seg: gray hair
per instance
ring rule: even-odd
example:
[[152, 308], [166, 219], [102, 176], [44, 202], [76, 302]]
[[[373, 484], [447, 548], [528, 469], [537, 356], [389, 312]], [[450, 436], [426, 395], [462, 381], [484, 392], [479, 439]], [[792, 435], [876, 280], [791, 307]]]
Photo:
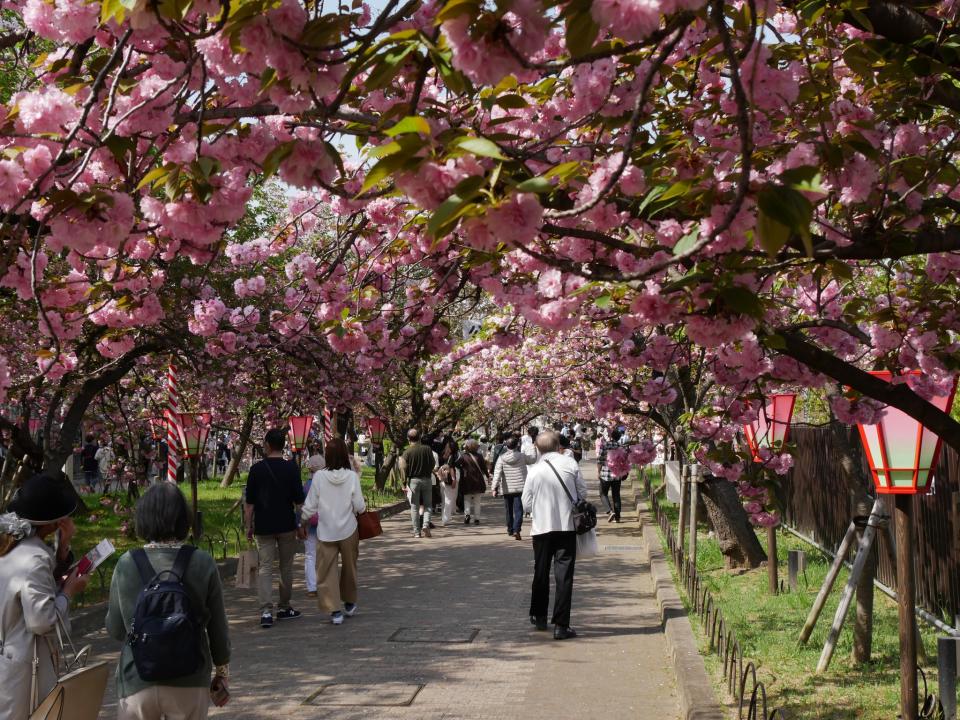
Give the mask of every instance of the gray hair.
[[560, 445], [559, 435], [556, 431], [550, 430], [544, 430], [537, 435], [536, 442], [536, 446], [539, 452], [543, 454], [551, 452], [558, 452]]
[[479, 442], [475, 439], [472, 438], [467, 440], [464, 444], [464, 449], [470, 452], [474, 452], [478, 451], [479, 447]]

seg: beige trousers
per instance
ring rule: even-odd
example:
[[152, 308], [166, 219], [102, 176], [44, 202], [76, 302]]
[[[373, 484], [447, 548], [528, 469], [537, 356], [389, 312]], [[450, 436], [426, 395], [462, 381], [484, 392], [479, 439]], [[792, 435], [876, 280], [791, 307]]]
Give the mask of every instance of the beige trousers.
[[279, 565], [279, 599], [278, 608], [282, 611], [291, 607], [294, 556], [298, 548], [295, 530], [286, 533], [271, 535], [256, 535], [256, 542], [259, 556], [258, 585], [258, 596], [261, 612], [273, 610], [272, 598], [274, 571], [275, 564]]
[[[357, 603], [357, 563], [359, 551], [359, 538], [357, 530], [349, 538], [333, 542], [318, 541], [316, 554], [318, 607], [329, 614], [343, 609], [343, 603]], [[340, 560], [340, 567], [338, 568], [338, 556]]]
[[118, 720], [207, 720], [210, 697], [209, 687], [190, 687], [184, 688], [158, 685], [149, 687], [118, 701]]

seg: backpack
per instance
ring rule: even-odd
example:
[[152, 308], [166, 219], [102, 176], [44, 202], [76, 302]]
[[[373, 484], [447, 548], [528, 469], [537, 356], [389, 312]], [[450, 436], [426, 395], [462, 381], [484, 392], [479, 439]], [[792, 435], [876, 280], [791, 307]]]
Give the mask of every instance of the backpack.
[[144, 585], [138, 596], [133, 619], [127, 642], [131, 649], [137, 671], [141, 679], [152, 682], [162, 682], [190, 675], [199, 670], [204, 661], [202, 649], [203, 630], [201, 622], [195, 613], [183, 582], [187, 567], [196, 547], [185, 545], [179, 549], [172, 570], [156, 573], [143, 549], [130, 551]]

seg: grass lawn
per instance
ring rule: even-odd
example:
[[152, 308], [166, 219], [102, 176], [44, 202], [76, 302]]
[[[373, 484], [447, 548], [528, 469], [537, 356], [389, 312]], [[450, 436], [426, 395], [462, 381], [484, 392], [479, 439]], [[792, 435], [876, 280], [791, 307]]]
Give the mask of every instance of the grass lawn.
[[[805, 550], [807, 562], [806, 576], [801, 575], [799, 591], [772, 597], [767, 592], [767, 570], [765, 566], [751, 571], [726, 571], [717, 542], [702, 531], [698, 534], [697, 558], [699, 572], [722, 610], [727, 623], [738, 637], [746, 660], [756, 662], [759, 680], [766, 684], [769, 708], [778, 707], [789, 717], [811, 719], [889, 720], [899, 715], [899, 649], [896, 603], [877, 589], [875, 595], [872, 663], [857, 668], [851, 661], [854, 606], [849, 613], [828, 671], [821, 675], [814, 674], [848, 571], [843, 569], [807, 646], [798, 647], [797, 639], [810, 608], [830, 565], [830, 558], [787, 532], [780, 532], [777, 539], [780, 577], [786, 580], [787, 550]], [[919, 620], [922, 638], [930, 660], [920, 662], [931, 691], [936, 691], [936, 630]], [[695, 615], [691, 619], [709, 668], [721, 688], [722, 659], [707, 653], [707, 641]], [[675, 529], [677, 508], [665, 504]], [[761, 543], [766, 546], [766, 532], [761, 534]], [[719, 690], [718, 697], [727, 698], [725, 690]]]
[[[78, 557], [104, 538], [111, 539], [118, 552], [103, 564], [91, 580], [81, 600], [84, 605], [107, 599], [111, 574], [117, 558], [123, 553], [142, 544], [135, 538], [131, 537], [125, 528], [132, 525], [132, 505], [128, 503], [125, 492], [106, 495], [85, 495], [84, 500], [91, 511], [88, 516], [76, 518], [77, 532], [73, 542], [74, 552]], [[242, 527], [242, 509], [236, 506], [247, 480], [244, 472], [229, 488], [221, 488], [219, 480], [201, 482], [198, 487], [198, 504], [203, 516], [204, 535], [199, 546], [213, 553], [218, 560], [225, 556], [233, 556], [247, 544]], [[374, 469], [364, 466], [360, 481], [368, 506], [375, 508], [392, 504], [403, 498], [402, 493], [395, 493], [388, 488], [383, 494], [374, 490]], [[190, 486], [186, 482], [180, 487], [190, 503]]]

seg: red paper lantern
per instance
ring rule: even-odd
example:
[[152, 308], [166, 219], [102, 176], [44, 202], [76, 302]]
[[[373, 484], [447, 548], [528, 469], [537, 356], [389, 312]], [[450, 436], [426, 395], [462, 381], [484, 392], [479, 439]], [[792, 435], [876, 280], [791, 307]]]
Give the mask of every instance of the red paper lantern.
[[386, 430], [386, 423], [381, 419], [376, 417], [372, 417], [367, 420], [368, 429], [373, 444], [381, 444], [383, 440]]
[[206, 446], [211, 420], [211, 413], [177, 413], [179, 436], [182, 450], [190, 458], [199, 457]]
[[314, 420], [313, 416], [290, 416], [288, 420], [290, 428], [291, 448], [294, 452], [300, 452], [305, 448], [307, 439]]
[[[938, 436], [901, 410], [887, 406], [886, 412], [877, 425], [857, 424], [877, 492], [881, 494], [926, 494], [930, 488], [930, 478], [938, 463], [942, 442]], [[949, 393], [930, 400], [931, 404], [945, 412], [950, 412], [957, 387], [956, 378]], [[873, 371], [869, 373], [889, 383], [894, 375], [888, 371]], [[904, 374], [920, 375], [920, 370]]]
[[786, 393], [771, 396], [769, 401], [761, 410], [756, 421], [744, 426], [746, 440], [754, 461], [758, 462], [762, 461], [759, 452], [761, 448], [768, 447], [772, 449], [781, 448], [788, 438], [790, 424], [796, 400], [796, 394]]
[[28, 422], [30, 435], [35, 437], [41, 428], [42, 422], [40, 418], [36, 417], [31, 417]]

